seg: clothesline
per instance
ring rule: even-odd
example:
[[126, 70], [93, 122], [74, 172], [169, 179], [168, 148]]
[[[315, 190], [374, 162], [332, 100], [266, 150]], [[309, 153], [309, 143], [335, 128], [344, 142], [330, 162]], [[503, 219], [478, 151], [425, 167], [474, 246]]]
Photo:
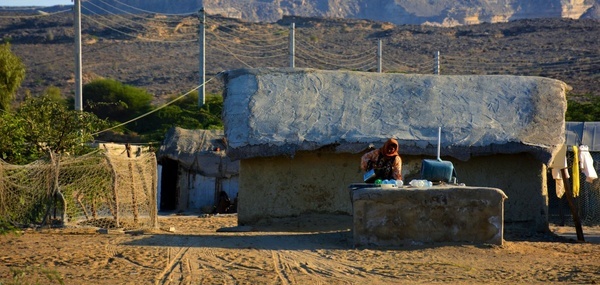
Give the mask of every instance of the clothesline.
[[[594, 162], [590, 153], [588, 145], [573, 145], [571, 147], [574, 154], [573, 162], [571, 167], [572, 171], [570, 176], [568, 170], [566, 173], [567, 179], [572, 176], [572, 182], [573, 197], [579, 196], [580, 183], [579, 174], [582, 173], [586, 176], [586, 182], [591, 183], [598, 178], [597, 174], [594, 168]], [[552, 170], [552, 175], [556, 184], [556, 196], [561, 199], [565, 192], [564, 183], [562, 180], [561, 169], [568, 169], [566, 154], [567, 150], [567, 145], [565, 144], [556, 155], [550, 167]]]

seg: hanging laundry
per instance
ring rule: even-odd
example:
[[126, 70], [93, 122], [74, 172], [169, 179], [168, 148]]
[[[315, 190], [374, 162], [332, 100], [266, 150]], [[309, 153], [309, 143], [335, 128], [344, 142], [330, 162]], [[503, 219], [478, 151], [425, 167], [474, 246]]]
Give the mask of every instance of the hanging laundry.
[[579, 155], [579, 164], [580, 162], [581, 171], [585, 174], [586, 178], [586, 182], [591, 183], [596, 179], [598, 178], [597, 174], [594, 168], [594, 162], [589, 151], [589, 147], [586, 145], [580, 145], [579, 150], [580, 150]]
[[[553, 159], [553, 161], [551, 164], [551, 169], [552, 175], [555, 181], [556, 196], [561, 199], [565, 192], [565, 188], [564, 184], [562, 180], [561, 170], [567, 168], [567, 164], [566, 153], [567, 148], [564, 144], [561, 149], [557, 153]], [[565, 178], [570, 178], [568, 171], [566, 173], [567, 177]]]
[[[552, 175], [555, 180], [555, 184], [556, 194], [558, 198], [562, 198], [565, 192], [565, 188], [564, 184], [562, 180], [561, 169], [553, 168], [552, 171]], [[569, 175], [567, 170], [566, 175], [567, 173], [567, 178], [569, 178]]]
[[577, 146], [573, 146], [572, 148], [573, 150], [574, 156], [572, 168], [572, 185], [573, 197], [578, 197], [579, 195], [580, 186], [579, 171], [579, 150]]

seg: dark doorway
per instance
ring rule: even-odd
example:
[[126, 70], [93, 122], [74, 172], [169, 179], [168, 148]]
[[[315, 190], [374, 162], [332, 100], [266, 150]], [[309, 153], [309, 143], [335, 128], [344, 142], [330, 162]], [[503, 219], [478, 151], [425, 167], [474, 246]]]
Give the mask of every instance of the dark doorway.
[[159, 210], [164, 211], [171, 211], [176, 210], [178, 201], [179, 193], [177, 185], [178, 175], [178, 162], [174, 160], [169, 159], [165, 159], [162, 163], [161, 192], [161, 198]]

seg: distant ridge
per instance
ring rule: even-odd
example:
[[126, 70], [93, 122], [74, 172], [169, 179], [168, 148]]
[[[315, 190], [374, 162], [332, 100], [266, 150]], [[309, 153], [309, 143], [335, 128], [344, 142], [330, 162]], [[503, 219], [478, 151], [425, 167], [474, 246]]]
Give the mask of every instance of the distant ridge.
[[[402, 24], [421, 24], [441, 26], [451, 26], [504, 22], [522, 19], [543, 18], [600, 19], [599, 0], [438, 0], [434, 1], [412, 0], [397, 1], [391, 0], [274, 0], [113, 0], [91, 0], [82, 2], [83, 7], [82, 11], [89, 14], [124, 13], [138, 14], [143, 13], [190, 14], [196, 13], [202, 6], [210, 14], [239, 19], [251, 22], [275, 22], [288, 16], [364, 19]], [[43, 11], [52, 12], [53, 7], [45, 7]]]

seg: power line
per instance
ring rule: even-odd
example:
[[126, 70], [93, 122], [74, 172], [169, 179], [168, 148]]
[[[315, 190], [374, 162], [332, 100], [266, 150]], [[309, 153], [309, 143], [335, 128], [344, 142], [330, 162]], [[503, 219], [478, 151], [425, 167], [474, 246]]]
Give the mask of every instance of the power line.
[[316, 56], [320, 56], [324, 58], [327, 58], [331, 60], [336, 60], [340, 62], [345, 62], [347, 63], [352, 62], [356, 62], [362, 60], [366, 58], [371, 58], [376, 56], [376, 52], [377, 48], [372, 48], [372, 50], [368, 52], [361, 53], [357, 53], [349, 56], [354, 56], [354, 58], [350, 58], [342, 54], [336, 54], [324, 51], [309, 45], [304, 42], [298, 42], [298, 47], [300, 52], [306, 51], [306, 53], [311, 53]]
[[149, 38], [144, 37], [124, 32], [95, 20], [91, 17], [82, 14], [83, 17], [95, 23], [103, 26], [118, 33], [142, 40], [156, 42], [170, 43], [191, 42], [197, 42], [197, 40], [196, 39], [190, 40], [182, 40], [174, 41], [160, 40]]
[[[176, 21], [164, 20], [159, 18], [153, 17], [141, 17], [139, 13], [137, 14], [132, 13], [105, 2], [101, 0], [96, 0], [111, 8], [115, 9], [115, 10], [123, 12], [123, 14], [129, 15], [133, 17], [141, 18], [145, 19], [149, 19], [153, 21], [164, 22], [178, 22], [175, 20]], [[191, 14], [181, 15], [175, 15], [178, 16], [189, 16], [194, 14], [192, 12]], [[165, 18], [167, 18], [166, 15]], [[198, 20], [195, 18], [194, 18], [194, 19]], [[88, 2], [91, 3], [93, 2]]]
[[72, 9], [67, 9], [69, 10], [64, 10], [51, 13], [44, 12], [42, 11], [38, 11], [39, 14], [37, 15], [12, 15], [8, 16], [0, 15], [0, 18], [9, 18], [13, 19], [26, 18], [36, 18], [52, 16], [63, 13], [72, 11]]
[[222, 37], [211, 31], [208, 31], [209, 34], [212, 35], [222, 41], [225, 41], [230, 43], [233, 45], [243, 45], [244, 47], [259, 48], [264, 50], [265, 49], [272, 49], [278, 47], [282, 47], [287, 48], [288, 42], [282, 42], [277, 44], [269, 45], [261, 45], [243, 44], [242, 42], [242, 38], [237, 41], [230, 39]]
[[[196, 14], [196, 12], [183, 13], [179, 14], [159, 13], [161, 12], [150, 11], [142, 9], [132, 6], [128, 5], [117, 0], [112, 0], [115, 2], [127, 7], [131, 8], [135, 10], [140, 11], [147, 13], [153, 14], [168, 15], [172, 16], [191, 15]], [[198, 8], [197, 8], [196, 11], [200, 9]]]
[[141, 115], [137, 117], [122, 123], [106, 129], [92, 134], [93, 137], [93, 135], [97, 135], [99, 134], [125, 125], [138, 120], [149, 115], [158, 111], [182, 99], [193, 92], [205, 85], [221, 73], [220, 71], [216, 76], [211, 78], [202, 84], [195, 87], [184, 94], [172, 100], [153, 110]]
[[[252, 36], [253, 38], [256, 37], [260, 37], [265, 38], [267, 34], [266, 34], [262, 32], [254, 32], [248, 29], [240, 32], [243, 36], [248, 37]], [[287, 39], [288, 37], [288, 32], [287, 28], [283, 29], [283, 28], [276, 31], [282, 33], [282, 35], [278, 37], [268, 38], [264, 41], [268, 42], [271, 41], [278, 41], [282, 39]], [[232, 28], [227, 26], [222, 25], [217, 27], [221, 29], [220, 31], [224, 33], [239, 37], [238, 35], [233, 35], [233, 33], [237, 33], [238, 31]], [[231, 32], [228, 32], [223, 30], [227, 30]]]

